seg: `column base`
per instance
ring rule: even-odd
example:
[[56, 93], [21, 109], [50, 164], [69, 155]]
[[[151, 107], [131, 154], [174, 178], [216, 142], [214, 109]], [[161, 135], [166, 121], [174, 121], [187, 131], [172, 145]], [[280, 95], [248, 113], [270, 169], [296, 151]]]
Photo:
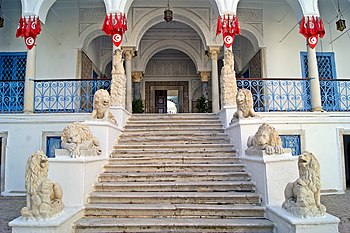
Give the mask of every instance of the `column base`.
[[323, 110], [324, 109], [320, 106], [318, 107], [312, 108], [312, 112], [325, 112], [327, 111]]

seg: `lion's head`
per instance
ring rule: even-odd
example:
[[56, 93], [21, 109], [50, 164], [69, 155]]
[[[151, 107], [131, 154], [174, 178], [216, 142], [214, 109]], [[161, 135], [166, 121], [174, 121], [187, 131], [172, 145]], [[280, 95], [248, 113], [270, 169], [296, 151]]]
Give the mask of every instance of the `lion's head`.
[[41, 151], [37, 151], [30, 156], [27, 161], [26, 168], [25, 181], [25, 185], [27, 193], [33, 194], [38, 192], [38, 190], [42, 182], [47, 179], [48, 175], [48, 159], [46, 155]]
[[313, 192], [319, 191], [320, 187], [320, 167], [319, 163], [315, 157], [311, 152], [306, 151], [299, 156], [298, 161], [299, 173], [300, 177], [309, 187]]
[[253, 99], [251, 91], [247, 89], [239, 89], [237, 93], [236, 100], [237, 101], [237, 105], [238, 109], [244, 112], [249, 111], [249, 109], [253, 108]]
[[97, 91], [96, 91], [94, 95], [93, 108], [97, 110], [97, 111], [101, 111], [105, 112], [110, 106], [110, 96], [107, 90], [101, 89]]
[[278, 133], [274, 127], [266, 123], [265, 123], [261, 125], [255, 135], [255, 138], [257, 145], [261, 146], [263, 145], [267, 145], [275, 147], [276, 146], [281, 146], [282, 144], [281, 139], [278, 134]]
[[62, 144], [65, 143], [81, 144], [83, 141], [92, 140], [93, 138], [93, 136], [90, 130], [87, 125], [82, 124], [78, 122], [74, 122], [76, 123], [69, 124], [65, 129], [64, 127], [61, 137]]

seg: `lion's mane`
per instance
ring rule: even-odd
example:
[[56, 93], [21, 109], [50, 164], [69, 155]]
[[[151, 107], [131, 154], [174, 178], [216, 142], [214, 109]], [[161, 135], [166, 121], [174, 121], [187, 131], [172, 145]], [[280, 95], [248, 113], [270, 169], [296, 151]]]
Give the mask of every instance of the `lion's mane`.
[[93, 107], [93, 111], [91, 117], [93, 119], [101, 119], [110, 121], [112, 123], [116, 123], [116, 121], [114, 117], [110, 111], [110, 96], [107, 90], [99, 89], [101, 90], [96, 91], [94, 95]]
[[[235, 121], [243, 118], [254, 117], [258, 116], [255, 112], [253, 108], [253, 97], [251, 91], [247, 89], [239, 89], [236, 96], [237, 110], [234, 114], [232, 119], [231, 122], [233, 122]], [[242, 98], [243, 96], [243, 100]]]

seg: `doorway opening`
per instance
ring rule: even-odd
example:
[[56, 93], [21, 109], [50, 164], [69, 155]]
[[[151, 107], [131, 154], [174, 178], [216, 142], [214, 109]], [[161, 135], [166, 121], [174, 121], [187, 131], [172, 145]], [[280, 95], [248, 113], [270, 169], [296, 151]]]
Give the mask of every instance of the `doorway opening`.
[[178, 94], [178, 90], [168, 90], [167, 93], [167, 113], [170, 114], [177, 114], [179, 112], [179, 108], [178, 104], [179, 100]]
[[344, 158], [345, 168], [346, 186], [348, 188], [350, 188], [350, 135], [345, 135], [343, 136], [344, 150]]

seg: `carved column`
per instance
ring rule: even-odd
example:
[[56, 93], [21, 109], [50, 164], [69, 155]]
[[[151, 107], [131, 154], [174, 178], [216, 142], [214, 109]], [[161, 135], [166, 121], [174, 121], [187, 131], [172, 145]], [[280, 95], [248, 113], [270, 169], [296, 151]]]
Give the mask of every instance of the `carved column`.
[[132, 87], [131, 62], [133, 55], [133, 48], [123, 48], [123, 51], [125, 55], [125, 64], [126, 82], [126, 110], [130, 112], [132, 112]]
[[316, 50], [311, 48], [307, 45], [308, 68], [308, 69], [310, 81], [311, 103], [312, 107], [312, 111], [322, 111], [321, 94], [320, 89], [320, 85], [318, 71], [317, 59], [316, 54]]
[[136, 71], [132, 72], [132, 80], [134, 84], [134, 100], [141, 99], [140, 83], [143, 77], [143, 75], [142, 71]]
[[34, 46], [30, 51], [29, 49], [27, 53], [26, 72], [25, 80], [24, 95], [24, 113], [33, 113], [34, 111], [34, 82], [36, 71], [36, 46]]
[[212, 89], [212, 112], [214, 113], [218, 113], [220, 109], [219, 102], [219, 91], [218, 72], [218, 63], [217, 65], [218, 56], [220, 49], [220, 47], [209, 47], [209, 53], [211, 60], [212, 70], [211, 75], [212, 75], [211, 79]]
[[200, 78], [200, 79], [202, 82], [202, 96], [206, 98], [207, 101], [209, 97], [208, 96], [208, 83], [210, 78], [211, 72], [209, 71], [201, 71], [199, 72]]
[[122, 50], [114, 45], [113, 44], [113, 48], [112, 69], [112, 73], [111, 94], [111, 106], [120, 107], [125, 109], [126, 91], [126, 77], [124, 68], [123, 63], [123, 54]]
[[236, 98], [237, 88], [236, 77], [234, 69], [234, 55], [231, 48], [225, 48], [224, 59], [224, 65], [221, 71], [220, 83], [221, 93], [221, 106], [222, 108], [230, 106], [236, 106]]

